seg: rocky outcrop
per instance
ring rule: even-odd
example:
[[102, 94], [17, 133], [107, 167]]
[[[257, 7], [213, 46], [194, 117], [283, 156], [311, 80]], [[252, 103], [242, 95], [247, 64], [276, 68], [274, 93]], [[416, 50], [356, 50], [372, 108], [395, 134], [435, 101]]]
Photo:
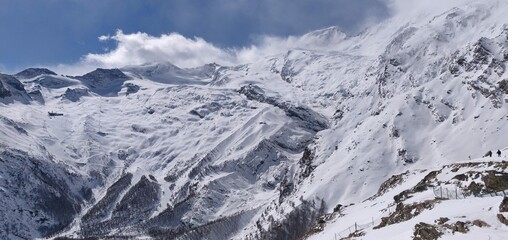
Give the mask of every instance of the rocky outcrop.
[[402, 203], [398, 203], [394, 212], [387, 217], [383, 217], [380, 224], [374, 227], [374, 229], [378, 229], [386, 226], [402, 222], [411, 219], [427, 209], [428, 210], [432, 209], [437, 200], [430, 200], [422, 202], [406, 205]]
[[66, 99], [72, 102], [76, 102], [80, 100], [82, 96], [89, 96], [90, 94], [88, 90], [89, 89], [81, 88], [67, 88], [66, 92], [62, 95], [61, 94], [62, 99]]
[[13, 235], [21, 238], [30, 239], [50, 236], [66, 228], [75, 218], [80, 211], [83, 203], [91, 199], [91, 191], [86, 185], [87, 178], [68, 171], [67, 166], [55, 163], [47, 159], [36, 158], [25, 152], [0, 147], [0, 187], [0, 239], [11, 239]]
[[0, 74], [0, 101], [6, 103], [11, 103], [15, 101], [23, 103], [28, 104], [32, 99], [26, 91], [24, 86], [19, 80], [12, 76], [4, 74]]
[[301, 126], [312, 130], [318, 132], [327, 128], [328, 128], [328, 122], [326, 118], [320, 114], [305, 106], [295, 106], [288, 102], [284, 102], [276, 98], [272, 97], [267, 97], [262, 89], [257, 86], [253, 85], [247, 85], [240, 88], [239, 93], [245, 95], [249, 100], [253, 100], [269, 104], [279, 108], [285, 111], [286, 115], [299, 122]]
[[422, 222], [419, 222], [421, 223], [415, 225], [414, 228], [413, 239], [416, 240], [437, 240], [441, 235], [442, 237], [443, 233], [439, 231], [437, 226]]
[[504, 197], [499, 207], [499, 212], [508, 212], [508, 197]]
[[[81, 230], [81, 234], [88, 237], [102, 236], [114, 229], [122, 227], [128, 227], [146, 221], [157, 208], [160, 200], [160, 185], [155, 181], [149, 179], [143, 175], [140, 180], [125, 193], [112, 210], [110, 209], [123, 190], [127, 187], [133, 177], [128, 174], [123, 177], [113, 186], [109, 188], [106, 196], [98, 202], [97, 206], [93, 208], [86, 214], [86, 218]], [[104, 221], [98, 221], [108, 215], [110, 216]], [[107, 215], [105, 214], [104, 209]]]
[[82, 76], [74, 77], [78, 79], [93, 92], [103, 96], [116, 96], [121, 89], [125, 81], [131, 79], [130, 77], [124, 74], [121, 70], [117, 69], [105, 69], [99, 68], [95, 70]]

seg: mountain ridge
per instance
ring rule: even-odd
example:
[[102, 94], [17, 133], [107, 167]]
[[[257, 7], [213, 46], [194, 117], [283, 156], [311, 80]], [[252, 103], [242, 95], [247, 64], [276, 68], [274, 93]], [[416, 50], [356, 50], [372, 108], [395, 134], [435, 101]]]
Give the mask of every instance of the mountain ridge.
[[[422, 18], [416, 22], [401, 22], [396, 16], [355, 36], [346, 36], [334, 27], [318, 31], [316, 48], [293, 48], [282, 54], [239, 66], [221, 66], [212, 64], [190, 69], [179, 68], [169, 63], [153, 63], [116, 69], [99, 69], [80, 77], [39, 75], [24, 81], [5, 75], [18, 88], [4, 88], [10, 93], [16, 89], [24, 98], [2, 97], [0, 131], [3, 135], [0, 147], [5, 178], [0, 183], [3, 204], [0, 213], [15, 223], [0, 220], [0, 238], [51, 238], [124, 237], [166, 239], [199, 239], [204, 237], [240, 239], [333, 238], [356, 223], [362, 225], [372, 219], [373, 224], [345, 235], [365, 239], [388, 239], [390, 230], [405, 239], [412, 237], [415, 229], [426, 227], [444, 238], [454, 238], [452, 230], [433, 221], [441, 217], [463, 222], [471, 230], [459, 237], [473, 239], [484, 234], [500, 239], [507, 228], [494, 213], [484, 210], [501, 202], [500, 197], [441, 200], [433, 195], [433, 189], [459, 186], [453, 190], [469, 194], [473, 179], [483, 193], [501, 189], [488, 187], [493, 170], [502, 175], [504, 156], [487, 159], [482, 158], [487, 151], [500, 149], [504, 154], [508, 145], [504, 140], [508, 111], [506, 107], [508, 34], [502, 13], [508, 6], [477, 1]], [[38, 188], [49, 191], [73, 208], [64, 217], [52, 208], [44, 209], [36, 217], [32, 214], [39, 208], [29, 190]], [[456, 217], [460, 209], [441, 213], [428, 208], [429, 204], [440, 210], [453, 206], [453, 202], [478, 206], [477, 211], [467, 211], [468, 224]], [[40, 172], [26, 171], [8, 156], [8, 152], [17, 152], [20, 158], [46, 166]], [[402, 212], [418, 207], [423, 212], [401, 220], [389, 211]], [[7, 169], [14, 169], [27, 179], [42, 175], [31, 182], [7, 175]], [[31, 101], [27, 92], [39, 91], [43, 101]], [[492, 227], [478, 227], [472, 223], [477, 217]], [[311, 33], [301, 40], [306, 44], [316, 35]], [[16, 181], [24, 183], [24, 187], [15, 188], [9, 184]], [[37, 196], [52, 206], [57, 200]], [[489, 163], [474, 165], [476, 159]], [[467, 171], [476, 171], [478, 176], [468, 175]], [[64, 114], [51, 117], [48, 112]], [[28, 218], [48, 220], [40, 222]]]

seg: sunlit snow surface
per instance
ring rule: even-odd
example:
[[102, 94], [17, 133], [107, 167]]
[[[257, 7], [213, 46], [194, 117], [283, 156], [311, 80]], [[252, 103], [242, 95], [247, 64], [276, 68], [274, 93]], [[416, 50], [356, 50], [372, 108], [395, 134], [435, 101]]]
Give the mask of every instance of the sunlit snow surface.
[[[356, 204], [347, 208], [345, 217], [332, 219], [314, 239], [331, 239], [356, 222], [361, 224], [383, 217], [383, 209], [392, 202], [397, 189], [370, 201], [362, 201], [376, 194], [381, 183], [391, 176], [409, 170], [414, 173], [406, 179], [400, 190], [411, 187], [426, 174], [419, 171], [438, 169], [447, 164], [470, 161], [482, 157], [487, 151], [501, 149], [506, 156], [508, 125], [507, 108], [504, 99], [507, 91], [500, 82], [508, 77], [505, 70], [508, 57], [507, 3], [477, 3], [463, 6], [410, 21], [394, 17], [355, 36], [347, 37], [334, 27], [303, 36], [316, 39], [320, 47], [293, 49], [284, 54], [267, 57], [259, 62], [237, 66], [206, 65], [200, 68], [182, 69], [168, 63], [157, 63], [126, 67], [119, 70], [99, 70], [81, 77], [62, 76], [45, 73], [27, 78], [18, 76], [26, 91], [3, 98], [0, 104], [0, 124], [2, 159], [0, 169], [0, 222], [0, 238], [45, 237], [39, 228], [41, 217], [29, 212], [38, 207], [29, 192], [45, 184], [39, 175], [24, 171], [18, 160], [7, 157], [6, 152], [20, 151], [18, 155], [32, 158], [43, 163], [56, 178], [64, 179], [66, 188], [53, 190], [58, 195], [67, 191], [80, 207], [69, 226], [58, 231], [59, 235], [76, 237], [84, 235], [82, 217], [107, 196], [108, 188], [129, 172], [133, 178], [105, 209], [99, 220], [109, 227], [104, 235], [148, 236], [147, 228], [156, 226], [194, 231], [178, 237], [190, 239], [200, 232], [194, 228], [228, 217], [240, 216], [236, 226], [229, 228], [222, 237], [238, 239], [253, 237], [282, 221], [303, 202], [311, 201], [326, 214], [338, 204]], [[490, 224], [491, 228], [475, 229], [465, 235], [444, 235], [445, 239], [477, 239], [480, 235], [502, 240], [507, 230], [487, 208], [498, 208], [501, 198], [493, 197], [444, 201], [413, 220], [366, 232], [365, 239], [408, 239], [419, 221], [431, 223], [439, 217], [482, 219]], [[148, 216], [132, 214], [122, 227], [112, 223], [124, 196], [144, 177], [155, 186], [155, 204], [146, 206]], [[413, 198], [421, 200], [434, 198], [427, 191]], [[10, 168], [20, 170], [21, 177], [9, 175]], [[93, 189], [88, 201], [81, 189]], [[333, 43], [322, 49], [323, 41]], [[63, 116], [49, 116], [49, 111]], [[46, 218], [52, 219], [49, 209]]]

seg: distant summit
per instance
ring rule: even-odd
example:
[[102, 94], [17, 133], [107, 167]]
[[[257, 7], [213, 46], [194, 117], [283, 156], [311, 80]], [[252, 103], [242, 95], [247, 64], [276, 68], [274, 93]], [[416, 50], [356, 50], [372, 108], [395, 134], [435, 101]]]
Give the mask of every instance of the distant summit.
[[29, 78], [33, 78], [44, 74], [51, 75], [57, 75], [56, 73], [48, 69], [44, 68], [28, 68], [14, 75], [16, 76], [14, 77], [27, 79]]
[[329, 40], [344, 39], [348, 36], [343, 32], [336, 26], [326, 28], [317, 30], [308, 33], [303, 36], [303, 38], [314, 38], [324, 40]]
[[97, 68], [97, 69], [82, 76], [76, 78], [83, 79], [127, 79], [130, 78], [126, 75], [120, 70], [115, 68], [116, 69], [109, 69]]
[[121, 70], [117, 69], [107, 69], [97, 68], [97, 69], [82, 76], [75, 77], [79, 80], [93, 92], [103, 96], [116, 96], [125, 81], [130, 79], [130, 77], [124, 74]]

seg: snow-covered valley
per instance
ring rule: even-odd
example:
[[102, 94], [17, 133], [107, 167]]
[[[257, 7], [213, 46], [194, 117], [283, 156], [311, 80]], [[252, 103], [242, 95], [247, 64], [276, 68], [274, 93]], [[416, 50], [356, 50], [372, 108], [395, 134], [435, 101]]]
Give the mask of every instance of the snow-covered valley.
[[[396, 15], [354, 36], [348, 36], [335, 27], [315, 31], [300, 37], [301, 46], [246, 64], [235, 66], [222, 66], [213, 63], [195, 68], [180, 68], [168, 62], [129, 66], [118, 69], [99, 69], [81, 76], [64, 76], [47, 69], [33, 68], [12, 75], [0, 74], [0, 239], [103, 239], [390, 239], [503, 239], [508, 233], [508, 206], [503, 207], [503, 194], [508, 192], [508, 140], [508, 74], [506, 70], [508, 62], [508, 3], [501, 1], [472, 1], [466, 4], [412, 18]], [[489, 151], [493, 152], [492, 157], [483, 157]]]

